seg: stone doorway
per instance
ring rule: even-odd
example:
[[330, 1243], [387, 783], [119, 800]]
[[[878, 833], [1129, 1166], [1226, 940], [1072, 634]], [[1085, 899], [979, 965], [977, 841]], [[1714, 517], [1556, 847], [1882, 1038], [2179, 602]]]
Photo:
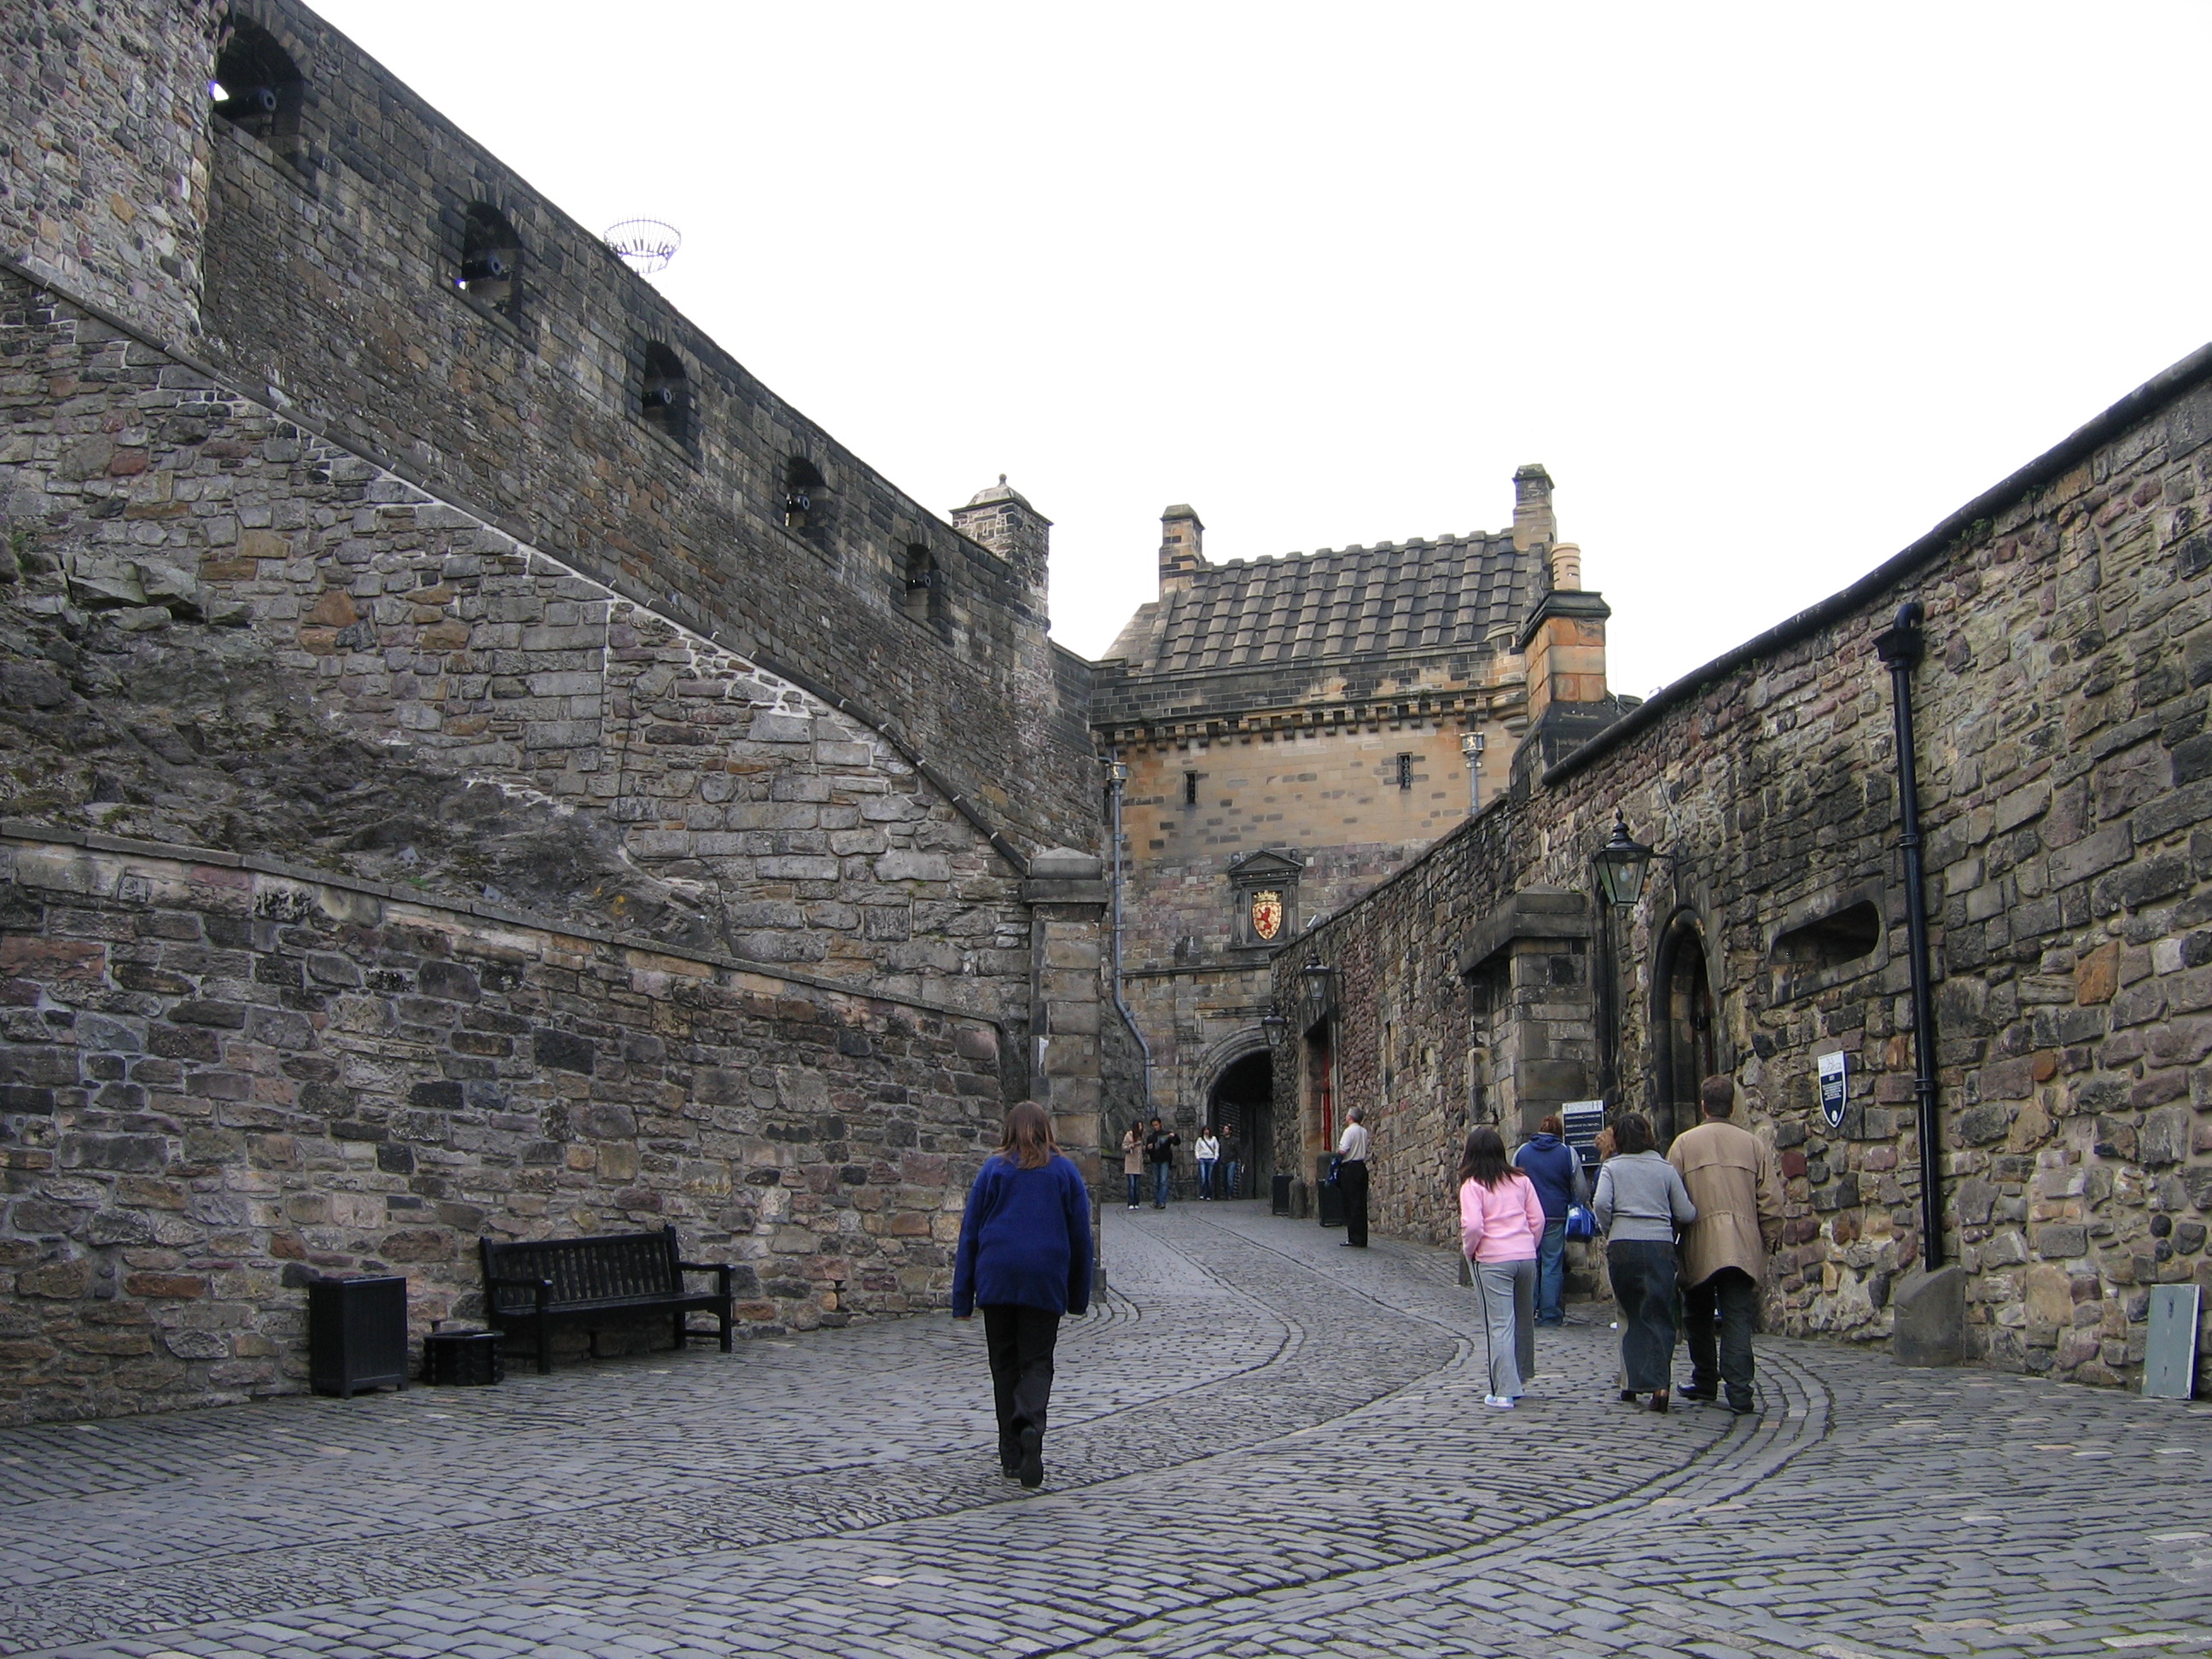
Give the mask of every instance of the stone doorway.
[[1698, 1091], [1703, 1079], [1720, 1070], [1707, 962], [1700, 935], [1693, 922], [1679, 922], [1670, 933], [1662, 981], [1662, 1001], [1658, 1027], [1660, 1037], [1658, 1121], [1655, 1126], [1666, 1143], [1698, 1121]]
[[1243, 1154], [1237, 1197], [1267, 1196], [1272, 1169], [1272, 1134], [1273, 1066], [1269, 1053], [1265, 1048], [1242, 1057], [1224, 1069], [1209, 1092], [1206, 1121], [1218, 1127], [1232, 1124]]

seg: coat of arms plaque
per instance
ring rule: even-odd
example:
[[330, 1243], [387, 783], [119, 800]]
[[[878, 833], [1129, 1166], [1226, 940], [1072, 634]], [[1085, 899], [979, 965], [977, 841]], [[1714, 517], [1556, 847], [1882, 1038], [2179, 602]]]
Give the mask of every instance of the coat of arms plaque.
[[1280, 933], [1284, 919], [1284, 908], [1281, 892], [1270, 889], [1255, 891], [1250, 900], [1250, 921], [1254, 934], [1262, 941], [1273, 942]]

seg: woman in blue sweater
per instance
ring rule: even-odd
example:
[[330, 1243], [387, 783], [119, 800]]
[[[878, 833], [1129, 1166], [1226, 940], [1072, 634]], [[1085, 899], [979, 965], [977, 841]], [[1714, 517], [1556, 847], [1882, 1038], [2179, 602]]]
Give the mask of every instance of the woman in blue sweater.
[[1091, 1280], [1091, 1197], [1077, 1166], [1057, 1151], [1049, 1117], [1041, 1105], [1024, 1101], [1009, 1113], [1000, 1147], [984, 1164], [969, 1194], [957, 1250], [952, 1292], [952, 1315], [964, 1321], [981, 1305], [995, 1401], [1002, 1471], [1031, 1489], [1042, 1484], [1041, 1449], [1054, 1370], [1054, 1352], [1060, 1316], [1086, 1312]]

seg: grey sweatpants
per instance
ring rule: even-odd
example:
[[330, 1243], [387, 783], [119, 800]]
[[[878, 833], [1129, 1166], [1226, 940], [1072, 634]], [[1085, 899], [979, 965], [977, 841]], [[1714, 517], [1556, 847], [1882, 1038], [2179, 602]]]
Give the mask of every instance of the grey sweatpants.
[[1489, 1393], [1493, 1395], [1516, 1399], [1524, 1392], [1525, 1382], [1535, 1373], [1534, 1304], [1538, 1264], [1533, 1260], [1470, 1264], [1485, 1328], [1488, 1352]]

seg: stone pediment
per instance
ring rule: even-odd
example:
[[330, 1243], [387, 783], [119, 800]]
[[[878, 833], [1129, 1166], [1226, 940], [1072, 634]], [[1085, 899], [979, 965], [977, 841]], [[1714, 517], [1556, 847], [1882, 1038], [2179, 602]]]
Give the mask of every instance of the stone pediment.
[[1229, 867], [1230, 878], [1238, 887], [1295, 883], [1303, 873], [1305, 863], [1287, 849], [1262, 849], [1231, 859]]

